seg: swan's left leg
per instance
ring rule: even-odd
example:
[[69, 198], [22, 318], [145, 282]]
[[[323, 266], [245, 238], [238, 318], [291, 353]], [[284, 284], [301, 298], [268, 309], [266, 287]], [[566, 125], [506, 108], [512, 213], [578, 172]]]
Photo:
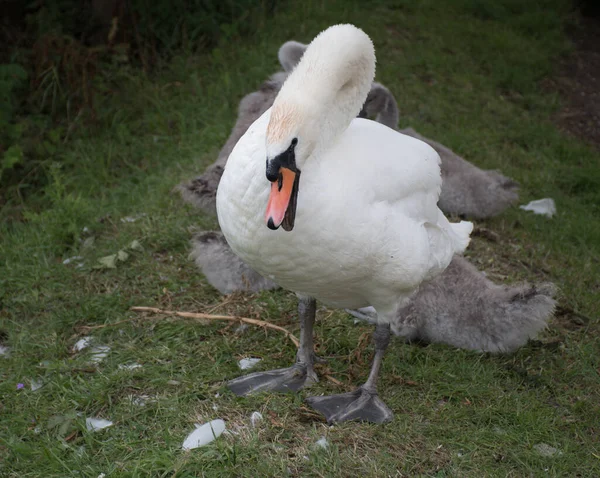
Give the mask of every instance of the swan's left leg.
[[380, 423], [389, 422], [393, 417], [393, 413], [378, 396], [376, 385], [383, 357], [390, 340], [390, 324], [378, 323], [373, 336], [375, 347], [375, 355], [368, 380], [360, 387], [350, 393], [319, 397], [310, 397], [306, 400], [314, 409], [322, 413], [329, 423], [358, 420]]
[[317, 358], [314, 352], [313, 337], [313, 328], [316, 312], [316, 300], [309, 297], [299, 297], [298, 310], [301, 328], [300, 341], [295, 364], [288, 368], [273, 370], [265, 372], [256, 372], [231, 380], [227, 385], [235, 394], [241, 396], [263, 391], [295, 392], [318, 381], [314, 368], [314, 364]]

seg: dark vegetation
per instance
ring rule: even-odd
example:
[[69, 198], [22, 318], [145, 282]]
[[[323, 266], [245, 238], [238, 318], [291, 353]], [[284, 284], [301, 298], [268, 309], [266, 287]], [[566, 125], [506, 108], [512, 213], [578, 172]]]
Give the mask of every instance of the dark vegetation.
[[0, 13], [0, 206], [16, 205], [33, 196], [47, 184], [52, 170], [51, 165], [57, 162], [68, 168], [76, 166], [61, 155], [61, 146], [81, 128], [102, 128], [108, 116], [103, 104], [133, 71], [151, 75], [161, 68], [174, 52], [193, 54], [215, 48], [221, 41], [247, 35], [253, 31], [260, 18], [265, 18], [275, 10], [275, 0], [190, 0], [178, 1], [122, 0], [4, 0]]

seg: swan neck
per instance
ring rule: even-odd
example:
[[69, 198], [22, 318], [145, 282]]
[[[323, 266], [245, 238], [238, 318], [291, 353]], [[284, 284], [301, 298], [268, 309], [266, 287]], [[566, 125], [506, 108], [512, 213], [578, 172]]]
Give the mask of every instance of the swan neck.
[[352, 120], [358, 116], [370, 90], [375, 72], [375, 55], [372, 42], [366, 34], [355, 27], [339, 26], [337, 36], [327, 35], [328, 30], [316, 37], [309, 46], [302, 59], [284, 84], [274, 104], [274, 108], [284, 104], [294, 104], [302, 114], [304, 121], [315, 125], [319, 147], [326, 147], [344, 132]]

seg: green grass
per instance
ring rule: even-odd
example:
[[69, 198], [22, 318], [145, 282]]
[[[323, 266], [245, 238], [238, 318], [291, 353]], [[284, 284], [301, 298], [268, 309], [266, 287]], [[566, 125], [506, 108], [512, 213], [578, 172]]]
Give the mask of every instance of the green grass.
[[[177, 56], [152, 78], [133, 71], [123, 74], [122, 87], [104, 100], [95, 129], [77, 128], [61, 151], [62, 166], [53, 168], [51, 185], [23, 205], [4, 209], [0, 229], [0, 343], [11, 346], [12, 356], [0, 359], [0, 475], [10, 477], [49, 476], [286, 476], [599, 476], [600, 356], [600, 193], [599, 152], [560, 132], [550, 120], [560, 105], [557, 97], [539, 86], [569, 47], [562, 30], [567, 18], [565, 1], [553, 0], [533, 2], [478, 0], [391, 2], [309, 1], [283, 7], [251, 38], [232, 37], [206, 56]], [[551, 220], [514, 208], [494, 219], [477, 223], [498, 233], [498, 244], [476, 237], [467, 255], [496, 281], [553, 281], [560, 287], [560, 305], [592, 319], [583, 321], [568, 313], [559, 315], [541, 337], [511, 356], [490, 356], [439, 346], [418, 347], [394, 343], [386, 357], [380, 392], [397, 416], [386, 426], [351, 423], [329, 428], [302, 405], [304, 396], [352, 387], [366, 378], [372, 349], [355, 347], [370, 327], [355, 324], [342, 312], [319, 311], [316, 333], [319, 353], [329, 359], [326, 371], [345, 384], [342, 388], [325, 381], [298, 396], [270, 394], [240, 399], [225, 390], [222, 380], [238, 376], [237, 358], [262, 356], [261, 368], [286, 366], [294, 357], [293, 347], [276, 332], [252, 328], [239, 335], [225, 323], [205, 323], [134, 315], [128, 307], [142, 305], [259, 317], [297, 331], [293, 295], [281, 291], [224, 299], [210, 287], [187, 257], [190, 228], [216, 229], [216, 218], [201, 216], [170, 191], [177, 183], [202, 171], [215, 157], [231, 129], [239, 99], [277, 69], [276, 54], [279, 45], [290, 38], [306, 42], [326, 26], [344, 21], [356, 23], [371, 35], [378, 51], [378, 78], [395, 94], [401, 109], [401, 127], [410, 126], [457, 151], [481, 167], [499, 169], [522, 184], [521, 203], [541, 197], [554, 197], [559, 213]], [[206, 447], [185, 453], [179, 448], [194, 423], [222, 417], [232, 432]], [[70, 353], [74, 343], [86, 333], [112, 349], [100, 365], [89, 366], [87, 352]], [[135, 239], [143, 244], [115, 269], [95, 269], [99, 259], [127, 247]], [[85, 430], [85, 416], [111, 418], [115, 426], [93, 434]], [[562, 451], [561, 455], [542, 457], [533, 446], [544, 442]], [[248, 423], [253, 410], [260, 410], [266, 418], [255, 430]], [[43, 378], [44, 388], [30, 391], [30, 379]], [[314, 446], [321, 435], [331, 442], [327, 451]], [[118, 367], [133, 361], [144, 366], [129, 372]], [[90, 332], [81, 327], [126, 322]], [[132, 397], [149, 396], [144, 407], [132, 404]], [[67, 266], [61, 262], [70, 256], [83, 256]], [[127, 216], [140, 216], [135, 222], [120, 221]]]

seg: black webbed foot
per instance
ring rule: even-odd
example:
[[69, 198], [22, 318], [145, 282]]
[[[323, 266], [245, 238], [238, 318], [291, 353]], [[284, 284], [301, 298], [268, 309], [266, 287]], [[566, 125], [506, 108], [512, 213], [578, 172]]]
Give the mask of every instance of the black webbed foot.
[[299, 362], [290, 367], [263, 372], [257, 372], [247, 375], [239, 377], [228, 382], [227, 387], [234, 393], [239, 396], [266, 391], [287, 392], [295, 392], [318, 381], [317, 376], [312, 367], [302, 362]]
[[323, 414], [326, 418], [328, 423], [336, 423], [353, 420], [367, 421], [375, 423], [383, 423], [391, 421], [393, 417], [393, 413], [382, 400], [378, 397], [377, 392], [361, 386], [355, 390], [347, 393], [328, 396], [316, 397], [310, 397], [306, 399], [307, 403], [313, 408]]

